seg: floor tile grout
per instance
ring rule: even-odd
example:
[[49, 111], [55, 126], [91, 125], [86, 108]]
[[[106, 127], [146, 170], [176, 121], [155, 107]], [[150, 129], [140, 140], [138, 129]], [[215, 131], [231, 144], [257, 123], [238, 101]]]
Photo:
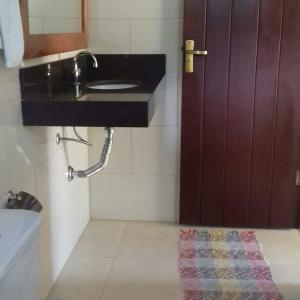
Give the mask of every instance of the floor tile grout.
[[[118, 299], [143, 299], [145, 292], [152, 299], [162, 295], [166, 299], [176, 300], [181, 299], [181, 287], [177, 272], [177, 259], [178, 243], [175, 247], [174, 233], [178, 234], [180, 229], [195, 229], [214, 230], [218, 228], [186, 227], [174, 223], [156, 222], [146, 222], [119, 220], [100, 220], [99, 226], [93, 224], [93, 219], [87, 226], [93, 229], [92, 233], [84, 243], [88, 245], [88, 251], [94, 244], [96, 248], [91, 253], [95, 256], [89, 257], [89, 252], [83, 251], [86, 256], [77, 258], [89, 258], [87, 267], [84, 259], [73, 271], [78, 269], [78, 274], [66, 273], [71, 277], [65, 283], [66, 277], [62, 278], [58, 285], [58, 290], [52, 295], [60, 295], [63, 300], [77, 299], [77, 292], [85, 299], [111, 300]], [[284, 230], [280, 231], [262, 230], [256, 230], [258, 240], [263, 246], [263, 252], [265, 259], [269, 262], [274, 279], [282, 292], [286, 300], [299, 300], [299, 273], [300, 257], [297, 252], [300, 247], [300, 232]], [[169, 272], [166, 278], [164, 274], [160, 277], [162, 257], [166, 263], [164, 267], [165, 271]], [[92, 268], [91, 272], [86, 273], [88, 268], [96, 263], [101, 267]], [[98, 238], [97, 231], [99, 227], [100, 246], [105, 248], [102, 252], [98, 245]], [[147, 267], [152, 272], [144, 272]], [[226, 231], [232, 228], [219, 228]], [[65, 290], [70, 290], [69, 296]], [[83, 275], [87, 277], [82, 280]], [[90, 282], [85, 282], [88, 278]]]
[[120, 240], [116, 248], [117, 248], [114, 257], [113, 256], [112, 261], [110, 269], [107, 275], [107, 277], [104, 285], [100, 295], [99, 296], [99, 300], [101, 300], [103, 296], [105, 290], [111, 277], [112, 272], [118, 253], [119, 250], [122, 242], [124, 238], [125, 233], [128, 221], [124, 221], [125, 225], [123, 230], [122, 233]]

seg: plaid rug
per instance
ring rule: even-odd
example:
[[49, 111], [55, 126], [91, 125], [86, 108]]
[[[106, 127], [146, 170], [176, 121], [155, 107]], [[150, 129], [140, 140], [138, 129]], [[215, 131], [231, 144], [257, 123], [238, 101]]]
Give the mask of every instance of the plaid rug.
[[180, 240], [180, 249], [179, 268], [184, 294], [184, 300], [284, 300], [272, 278], [270, 269], [261, 252], [261, 247], [257, 239], [254, 231], [241, 232], [233, 231], [225, 233], [221, 230], [211, 232], [205, 231], [187, 230], [189, 231], [181, 231]]

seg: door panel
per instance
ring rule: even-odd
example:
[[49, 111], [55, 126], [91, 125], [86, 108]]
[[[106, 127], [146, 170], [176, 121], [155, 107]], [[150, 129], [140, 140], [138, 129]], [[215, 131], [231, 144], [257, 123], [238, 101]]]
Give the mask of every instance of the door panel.
[[[184, 223], [198, 224], [199, 218], [197, 214], [190, 214], [190, 210], [200, 212], [200, 201], [195, 201], [195, 199], [200, 199], [201, 172], [198, 171], [201, 164], [202, 154], [202, 129], [203, 107], [204, 64], [204, 60], [195, 60], [194, 67], [198, 71], [190, 74], [183, 73], [183, 98], [187, 99], [182, 104], [182, 121], [188, 129], [182, 135], [182, 143], [189, 146], [182, 148], [181, 158], [182, 162], [181, 167], [182, 180], [181, 191], [181, 199], [183, 196], [185, 200], [180, 202], [181, 220]], [[194, 0], [191, 2], [185, 1], [184, 21], [184, 40], [192, 39], [197, 41], [196, 47], [205, 47], [206, 6], [206, 0]], [[190, 84], [193, 88], [189, 88]]]
[[184, 31], [184, 39], [194, 39], [197, 50], [208, 50], [208, 57], [195, 57], [195, 73], [183, 73], [182, 138], [180, 221], [185, 224], [246, 227], [296, 227], [299, 211], [298, 189], [295, 185], [295, 176], [298, 164], [300, 128], [299, 112], [300, 86], [300, 4], [295, 0], [185, 0]]
[[256, 63], [259, 14], [259, 0], [233, 1], [232, 14], [231, 41], [229, 80], [229, 87], [227, 125], [226, 158], [225, 174], [224, 211], [224, 225], [233, 226], [247, 226], [250, 183], [251, 151], [253, 120], [254, 98]]
[[207, 18], [206, 47], [210, 53], [205, 60], [205, 75], [204, 98], [203, 125], [203, 145], [201, 199], [201, 207], [200, 211], [203, 222], [208, 225], [222, 225], [223, 221], [223, 198], [224, 186], [225, 152], [226, 120], [227, 109], [228, 91], [229, 60], [230, 46], [231, 11], [232, 0], [223, 1], [215, 0], [210, 0], [207, 5]]
[[300, 2], [296, 0], [284, 1], [284, 7], [280, 64], [279, 75], [278, 98], [276, 120], [275, 153], [273, 175], [273, 185], [271, 216], [271, 226], [278, 227], [286, 227], [287, 221], [289, 226], [293, 226], [298, 216], [299, 208], [298, 195], [298, 188], [295, 187], [295, 175], [297, 168], [297, 164], [299, 170], [299, 133], [300, 125], [299, 121], [300, 113], [300, 84], [299, 80], [300, 76]]
[[260, 13], [260, 29], [258, 41], [257, 68], [255, 94], [255, 99], [253, 135], [252, 156], [251, 183], [249, 214], [249, 222], [252, 226], [259, 227], [265, 227], [269, 224], [271, 201], [272, 173], [274, 150], [273, 152], [275, 128], [275, 118], [277, 95], [279, 60], [282, 20], [283, 4], [283, 0], [278, 1], [270, 0], [265, 0], [261, 2]]

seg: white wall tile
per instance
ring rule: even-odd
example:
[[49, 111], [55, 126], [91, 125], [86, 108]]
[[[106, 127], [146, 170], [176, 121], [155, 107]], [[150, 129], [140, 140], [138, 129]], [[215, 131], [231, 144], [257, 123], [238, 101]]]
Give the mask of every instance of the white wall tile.
[[89, 0], [89, 18], [92, 19], [129, 19], [131, 15], [131, 13], [130, 0], [96, 0]]
[[81, 31], [81, 0], [54, 0], [50, 1], [34, 0], [29, 0], [29, 17], [30, 23], [29, 25], [31, 34], [53, 33], [70, 32], [77, 32]]
[[159, 100], [156, 111], [151, 122], [151, 126], [166, 126], [177, 125], [177, 121], [178, 99], [177, 94], [178, 84], [177, 75], [166, 75], [165, 83], [163, 87], [162, 87], [164, 92], [159, 94], [162, 94]]
[[[73, 167], [78, 170], [82, 169], [86, 169], [88, 165], [88, 148], [86, 145], [79, 143], [72, 143], [68, 142], [64, 144], [65, 163], [72, 166]], [[85, 139], [87, 140], [87, 128], [77, 128], [78, 133]], [[68, 136], [73, 136], [71, 135], [72, 129], [68, 128]]]
[[[33, 134], [39, 136], [45, 140], [48, 140], [49, 142], [49, 146], [55, 144], [54, 142], [56, 141], [56, 135], [57, 133], [62, 134], [63, 127], [54, 126], [52, 127], [34, 126], [30, 127], [25, 127]], [[56, 148], [57, 150], [57, 146], [55, 146]]]
[[180, 127], [181, 124], [182, 110], [182, 74], [179, 74], [178, 83], [178, 110], [177, 123]]
[[[43, 279], [41, 287], [41, 297], [45, 297], [48, 293], [51, 287], [71, 253], [78, 239], [86, 225], [90, 217], [89, 194], [89, 185], [88, 180], [75, 180], [69, 184], [65, 173], [67, 165], [66, 160], [67, 153], [66, 147], [60, 147], [58, 151], [48, 158], [46, 162], [35, 169], [36, 177], [36, 195], [44, 207], [42, 214], [44, 221], [44, 231], [41, 235], [40, 265]], [[74, 155], [75, 150], [73, 148], [69, 156], [77, 159], [73, 163], [78, 163], [83, 167], [87, 167], [87, 149], [84, 150], [85, 153], [79, 152], [78, 156]]]
[[29, 17], [29, 28], [30, 34], [41, 34], [45, 32], [44, 19], [45, 18], [37, 17]]
[[[5, 69], [3, 61], [3, 52], [0, 52], [0, 75], [1, 79], [0, 86], [1, 91], [0, 100], [0, 156], [0, 207], [2, 208], [6, 201], [5, 197], [10, 189], [17, 193], [22, 190], [31, 194], [41, 201], [44, 208], [41, 215], [44, 219], [43, 228], [41, 234], [40, 264], [41, 268], [41, 300], [45, 298], [71, 252], [82, 231], [85, 227], [90, 217], [89, 195], [89, 180], [75, 180], [71, 183], [68, 182], [65, 173], [70, 162], [79, 168], [88, 168], [88, 147], [71, 143], [63, 145], [56, 145], [55, 140], [56, 133], [63, 134], [62, 127], [24, 127], [22, 123], [18, 73], [18, 69]], [[25, 65], [38, 64], [58, 59], [58, 54], [44, 58], [40, 58], [25, 62]], [[87, 128], [79, 128], [81, 136], [87, 137]], [[68, 134], [71, 134], [70, 128], [67, 128]]]
[[[175, 221], [178, 222], [179, 222], [180, 216], [180, 174], [178, 174], [176, 178], [176, 193], [175, 210]], [[180, 160], [179, 163], [178, 161], [179, 165], [178, 171], [179, 170], [180, 172]]]
[[92, 218], [106, 218], [120, 220], [150, 220], [171, 221], [175, 221], [175, 208], [174, 204], [176, 196], [176, 176], [131, 175], [114, 175], [98, 174], [91, 178], [90, 193], [93, 200], [91, 204], [91, 212]]
[[61, 53], [58, 55], [60, 56], [60, 60], [66, 59], [68, 58], [72, 58], [78, 53], [81, 51], [86, 50], [87, 49], [80, 49], [78, 50], [72, 51]]
[[131, 44], [133, 53], [161, 53], [166, 48], [165, 46], [167, 42], [167, 35], [172, 33], [170, 32], [175, 30], [170, 25], [168, 29], [165, 25], [169, 24], [169, 21], [157, 20], [132, 20], [131, 23], [132, 37]]
[[183, 0], [125, 0], [90, 0], [89, 5], [90, 18], [95, 19], [182, 19], [182, 14]]
[[[89, 5], [90, 9], [90, 49], [97, 53], [125, 53], [140, 54], [163, 53], [167, 54], [167, 70], [165, 95], [160, 88], [155, 99], [158, 103], [157, 110], [148, 129], [121, 129], [120, 134], [116, 133], [108, 168], [90, 180], [91, 201], [93, 217], [102, 218], [115, 218], [150, 220], [175, 219], [177, 202], [177, 190], [178, 182], [167, 184], [169, 195], [162, 194], [167, 200], [157, 201], [154, 194], [162, 188], [162, 183], [171, 178], [175, 178], [179, 168], [179, 147], [180, 131], [177, 126], [179, 113], [177, 72], [181, 72], [181, 60], [183, 0], [91, 0]], [[98, 147], [91, 147], [89, 151], [90, 163], [99, 157]], [[91, 139], [97, 138], [96, 129], [89, 129]], [[116, 208], [123, 204], [125, 198], [127, 207], [120, 210]], [[143, 204], [147, 199], [144, 210], [143, 205], [138, 205], [137, 194]], [[148, 176], [133, 175], [136, 174], [148, 174]], [[160, 214], [154, 212], [168, 210]], [[171, 192], [176, 196], [170, 197]], [[161, 174], [173, 174], [169, 176]]]
[[44, 224], [45, 226], [40, 235], [40, 244], [39, 259], [42, 279], [41, 290], [41, 299], [45, 299], [51, 287], [58, 276], [68, 258], [69, 258], [71, 252], [74, 247], [79, 235], [84, 227], [80, 220], [79, 221], [67, 219], [53, 219], [49, 220], [45, 220]]
[[95, 53], [109, 54], [124, 53], [130, 53], [130, 21], [124, 20], [90, 20], [89, 25], [89, 49]]
[[82, 30], [82, 26], [81, 19], [79, 18], [44, 18], [44, 32], [48, 34], [53, 33], [74, 33], [81, 32]]
[[0, 105], [0, 146], [1, 144], [0, 151], [0, 208], [4, 207], [5, 201], [4, 197], [5, 197], [9, 189], [8, 165], [8, 163], [7, 150], [5, 145], [7, 144], [4, 127], [4, 118], [2, 110]]
[[129, 0], [130, 5], [131, 9], [131, 18], [134, 19], [182, 19], [182, 14], [183, 0]]
[[36, 179], [35, 174], [31, 174], [33, 175], [29, 176], [15, 186], [12, 187], [12, 191], [16, 193], [23, 191], [32, 195], [35, 197], [37, 197], [36, 190]]
[[81, 219], [86, 220], [89, 215], [89, 189], [87, 180], [78, 180], [71, 183], [68, 182], [66, 177], [62, 174], [56, 173], [48, 173], [47, 170], [41, 168], [36, 170], [36, 175], [37, 189], [36, 193], [37, 197], [41, 202], [45, 208], [43, 214], [46, 218], [67, 219]]
[[32, 16], [36, 17], [40, 17], [44, 16], [45, 6], [45, 0], [30, 0], [28, 1], [28, 5], [29, 15]]
[[19, 84], [18, 69], [16, 68], [11, 69], [7, 69], [4, 64], [3, 53], [2, 49], [1, 51], [0, 49], [0, 76], [1, 80], [0, 81], [1, 87], [0, 100], [0, 104], [4, 102], [16, 101], [16, 100], [20, 99], [20, 89]]
[[16, 102], [12, 102], [12, 104], [2, 106], [5, 117], [4, 116], [5, 122], [4, 128], [5, 130], [5, 139], [6, 143], [4, 144], [6, 147], [8, 158], [8, 166], [7, 173], [9, 177], [10, 183], [13, 187], [22, 181], [30, 174], [31, 175], [34, 171], [35, 157], [34, 153], [36, 149], [35, 148], [30, 135], [22, 125], [20, 107], [20, 103]]
[[[102, 173], [117, 174], [130, 173], [131, 169], [131, 132], [129, 128], [115, 128], [114, 130], [113, 145], [107, 167], [103, 171]], [[103, 128], [89, 128], [89, 140], [93, 145], [89, 150], [89, 165], [93, 165], [99, 161], [105, 139], [105, 134]]]
[[182, 22], [177, 20], [131, 20], [131, 53], [160, 53], [167, 54], [167, 74], [177, 74], [178, 68], [179, 55], [181, 52], [180, 39], [181, 41], [181, 32]]
[[38, 126], [34, 129], [31, 127], [24, 127], [22, 124], [21, 109], [19, 100], [3, 106], [3, 111], [5, 115], [5, 126], [6, 142], [8, 158], [8, 174], [12, 185], [15, 185], [24, 179], [28, 173], [32, 174], [35, 167], [44, 161], [56, 151], [60, 148], [55, 143], [55, 134], [51, 139], [44, 134], [40, 134], [42, 130], [38, 131]]
[[178, 146], [178, 140], [177, 142], [178, 131], [176, 126], [162, 126], [160, 127], [150, 127], [145, 129], [137, 128], [132, 129], [132, 171], [136, 174], [146, 174], [169, 175], [177, 175]]
[[[56, 133], [59, 133], [61, 137], [67, 137], [76, 138], [73, 132], [72, 128], [64, 128], [56, 127], [44, 129], [44, 131], [42, 127], [32, 127], [27, 128], [25, 127], [27, 131], [36, 137], [38, 133], [41, 140], [41, 144], [43, 141], [47, 144], [44, 146], [48, 152], [42, 152], [42, 148], [39, 152], [39, 156], [40, 158], [37, 163], [37, 166], [46, 169], [50, 172], [58, 172], [64, 174], [70, 164], [75, 166], [80, 169], [85, 168], [88, 164], [88, 150], [87, 146], [79, 143], [67, 142], [61, 141], [60, 145], [56, 145]], [[85, 139], [87, 139], [87, 128], [77, 128], [77, 130], [81, 136]], [[37, 148], [35, 144], [35, 151], [38, 151], [38, 146]], [[44, 157], [44, 159], [40, 159]]]
[[58, 18], [56, 17], [65, 18], [76, 18], [81, 17], [81, 0], [55, 0], [47, 1], [48, 0], [44, 1], [44, 8], [43, 17], [49, 17]]

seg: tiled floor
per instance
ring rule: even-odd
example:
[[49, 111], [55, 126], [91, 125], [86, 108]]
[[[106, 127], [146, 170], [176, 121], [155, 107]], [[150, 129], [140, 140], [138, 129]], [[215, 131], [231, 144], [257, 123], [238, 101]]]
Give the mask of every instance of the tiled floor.
[[[76, 247], [50, 294], [47, 300], [175, 300], [183, 299], [177, 268], [179, 227], [174, 224], [137, 222], [97, 221], [91, 221]], [[257, 230], [257, 236], [263, 246], [263, 253], [270, 264], [274, 278], [286, 300], [300, 300], [300, 232], [296, 230], [284, 230], [280, 231], [266, 230]]]

